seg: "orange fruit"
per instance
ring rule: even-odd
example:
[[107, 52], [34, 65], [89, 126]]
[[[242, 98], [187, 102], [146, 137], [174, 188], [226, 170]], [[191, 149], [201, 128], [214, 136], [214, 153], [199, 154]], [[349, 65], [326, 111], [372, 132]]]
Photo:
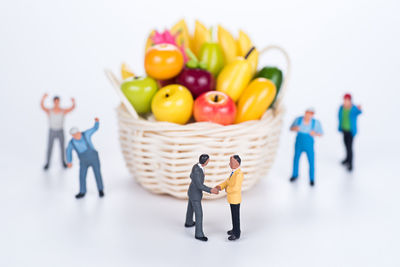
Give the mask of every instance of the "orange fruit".
[[159, 80], [166, 80], [174, 77], [179, 74], [182, 69], [184, 65], [184, 59], [182, 54], [180, 50], [175, 46], [171, 44], [159, 44], [153, 46], [148, 49], [145, 55], [145, 69], [147, 74], [152, 77]]

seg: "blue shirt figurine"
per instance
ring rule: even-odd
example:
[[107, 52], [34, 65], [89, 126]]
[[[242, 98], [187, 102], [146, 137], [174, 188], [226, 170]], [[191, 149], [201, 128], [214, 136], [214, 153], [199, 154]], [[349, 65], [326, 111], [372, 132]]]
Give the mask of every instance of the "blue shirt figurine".
[[357, 120], [358, 116], [362, 113], [360, 106], [353, 105], [352, 100], [352, 96], [349, 94], [345, 94], [343, 100], [343, 105], [340, 106], [338, 114], [339, 124], [339, 131], [343, 133], [345, 147], [346, 149], [346, 158], [341, 163], [347, 167], [348, 171], [352, 171], [353, 167], [353, 151], [352, 147], [354, 138], [357, 133]]
[[302, 153], [305, 152], [308, 158], [309, 166], [310, 185], [314, 187], [314, 136], [322, 136], [323, 133], [321, 125], [319, 121], [313, 118], [315, 112], [313, 108], [308, 108], [306, 111], [304, 116], [299, 117], [295, 119], [290, 128], [291, 131], [297, 132], [293, 165], [293, 172], [290, 181], [293, 182], [298, 178], [299, 160]]
[[86, 193], [86, 177], [88, 168], [92, 167], [93, 169], [100, 198], [104, 196], [104, 190], [100, 168], [100, 163], [98, 153], [95, 149], [91, 140], [91, 136], [98, 130], [99, 126], [99, 119], [95, 117], [95, 123], [94, 127], [87, 130], [81, 133], [76, 127], [71, 128], [70, 133], [73, 137], [68, 144], [66, 152], [67, 156], [67, 163], [68, 167], [72, 167], [72, 151], [75, 150], [78, 155], [80, 162], [80, 191], [75, 197], [79, 199], [84, 197]]

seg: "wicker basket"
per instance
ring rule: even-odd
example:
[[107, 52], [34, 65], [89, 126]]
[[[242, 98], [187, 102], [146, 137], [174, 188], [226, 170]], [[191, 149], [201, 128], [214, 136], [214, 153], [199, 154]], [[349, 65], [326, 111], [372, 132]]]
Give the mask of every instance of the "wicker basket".
[[[260, 120], [246, 122], [225, 126], [207, 122], [196, 122], [182, 125], [166, 122], [158, 122], [151, 118], [146, 119], [140, 118], [120, 90], [120, 81], [109, 71], [105, 71], [121, 99], [122, 103], [117, 109], [117, 113], [119, 125], [119, 136], [122, 152], [127, 166], [130, 172], [143, 187], [154, 193], [161, 194], [168, 194], [181, 199], [187, 199], [187, 190], [190, 183], [190, 172], [193, 165], [197, 162], [200, 154], [205, 153], [210, 154], [210, 161], [206, 168], [205, 184], [212, 187], [225, 180], [230, 173], [229, 162], [229, 157], [234, 154], [239, 154], [243, 160], [241, 168], [244, 174], [244, 179], [242, 187], [243, 192], [250, 189], [260, 178], [266, 176], [274, 160], [278, 146], [284, 112], [282, 101], [290, 71], [290, 63], [287, 53], [281, 48], [277, 46], [269, 46], [260, 51], [260, 55], [271, 50], [279, 50], [285, 57], [287, 66], [284, 80], [274, 108], [267, 110]], [[222, 197], [226, 194], [222, 192], [218, 195], [204, 194], [205, 198], [212, 199]]]

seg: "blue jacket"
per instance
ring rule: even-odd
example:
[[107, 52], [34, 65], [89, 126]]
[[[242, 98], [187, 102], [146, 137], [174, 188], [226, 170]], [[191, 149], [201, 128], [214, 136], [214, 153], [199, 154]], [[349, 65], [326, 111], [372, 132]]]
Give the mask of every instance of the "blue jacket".
[[[350, 120], [351, 132], [354, 137], [357, 133], [357, 117], [363, 112], [359, 109], [354, 105], [353, 105], [350, 111]], [[338, 117], [339, 119], [339, 131], [343, 131], [341, 127], [342, 123], [342, 118], [343, 108], [343, 104], [341, 107], [340, 105]]]

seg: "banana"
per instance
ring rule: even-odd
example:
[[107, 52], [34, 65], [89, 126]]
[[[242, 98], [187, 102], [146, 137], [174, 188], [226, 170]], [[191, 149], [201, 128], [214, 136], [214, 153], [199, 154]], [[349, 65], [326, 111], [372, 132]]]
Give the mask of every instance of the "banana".
[[155, 33], [155, 30], [152, 30], [147, 39], [145, 47], [145, 53], [153, 44], [152, 36], [153, 37]]
[[231, 34], [226, 29], [219, 25], [218, 28], [218, 41], [221, 46], [222, 49], [224, 54], [225, 64], [229, 64], [231, 62], [235, 60], [235, 59], [238, 55], [238, 48], [235, 40]]
[[125, 80], [131, 77], [136, 76], [134, 74], [127, 65], [126, 63], [122, 63], [121, 68], [121, 72], [122, 80]]
[[198, 54], [203, 43], [209, 41], [211, 36], [210, 37], [210, 32], [202, 23], [197, 20], [195, 22], [195, 30], [193, 40], [193, 44], [192, 49], [193, 47], [193, 51], [198, 57]]
[[191, 37], [186, 23], [184, 19], [182, 19], [176, 23], [171, 29], [171, 33], [174, 35], [176, 35], [176, 43], [178, 47], [181, 47], [182, 43], [184, 45], [185, 49], [191, 47]]
[[[251, 40], [247, 34], [241, 30], [239, 30], [239, 33], [237, 42], [238, 54], [241, 56], [245, 56], [248, 51], [250, 50], [253, 45]], [[256, 48], [248, 58], [247, 60], [248, 60], [252, 67], [253, 75], [255, 74], [257, 70], [259, 53], [257, 49]]]
[[252, 44], [251, 40], [248, 35], [241, 30], [239, 30], [239, 33], [237, 42], [239, 51], [239, 55], [241, 56], [245, 56], [246, 54], [252, 46]]

